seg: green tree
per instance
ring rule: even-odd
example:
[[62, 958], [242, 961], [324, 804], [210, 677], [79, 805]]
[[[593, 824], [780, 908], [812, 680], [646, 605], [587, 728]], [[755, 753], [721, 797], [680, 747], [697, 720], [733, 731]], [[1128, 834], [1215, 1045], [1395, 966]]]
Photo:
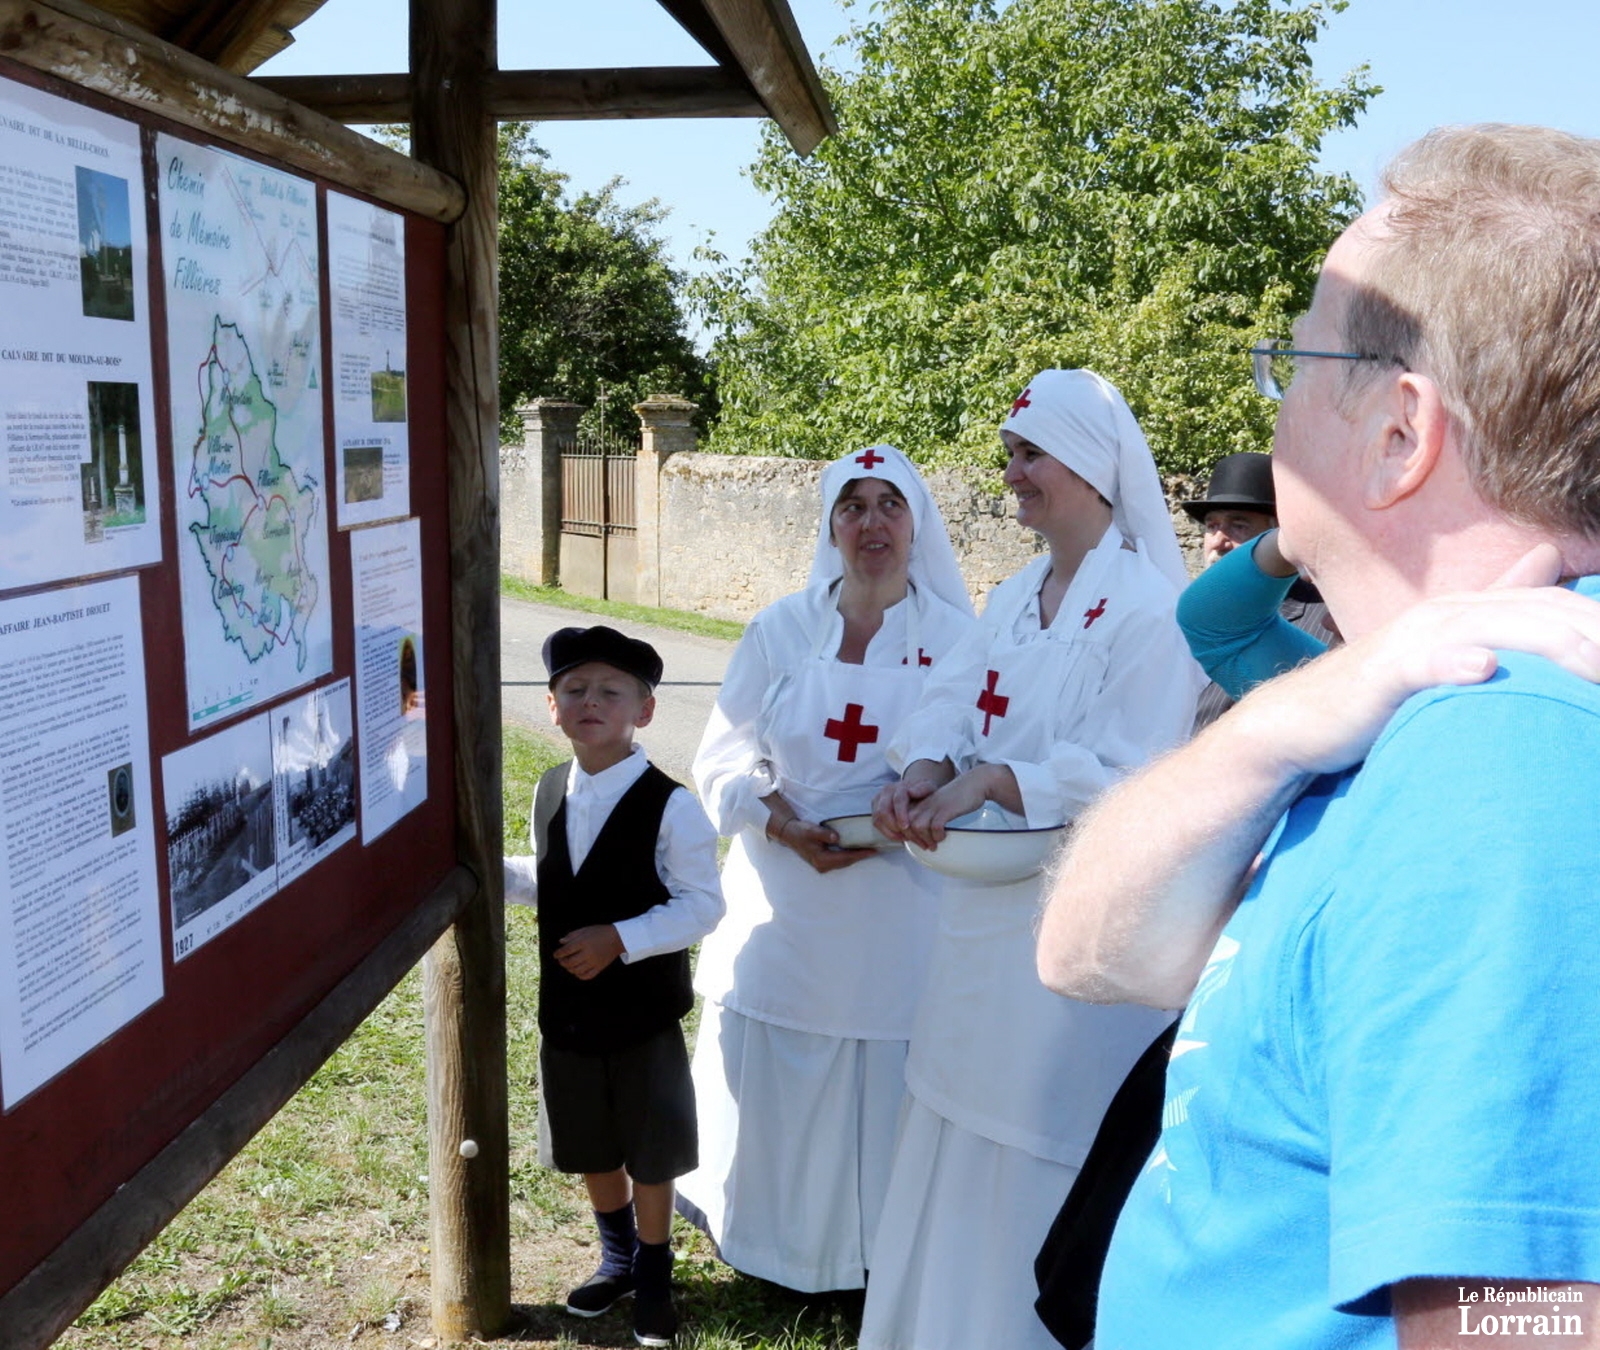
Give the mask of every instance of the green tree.
[[711, 443], [718, 448], [824, 457], [873, 440], [891, 440], [919, 459], [997, 462], [994, 426], [1030, 374], [1048, 365], [1090, 366], [1119, 384], [1142, 421], [1163, 468], [1195, 469], [1232, 450], [1265, 446], [1271, 410], [1248, 389], [1241, 350], [1307, 304], [1320, 254], [1361, 205], [1355, 182], [1315, 170], [1321, 137], [1353, 122], [1375, 90], [1358, 71], [1330, 88], [1312, 78], [1310, 45], [1344, 0], [1018, 0], [881, 0], [872, 20], [851, 30], [855, 69], [823, 71], [841, 131], [802, 161], [769, 132], [752, 175], [779, 209], [743, 265], [722, 264], [696, 287], [711, 332], [723, 412]]
[[503, 436], [520, 436], [515, 407], [535, 397], [563, 398], [590, 406], [593, 420], [604, 390], [608, 425], [632, 424], [627, 408], [651, 392], [675, 392], [714, 409], [707, 367], [687, 335], [678, 296], [684, 278], [669, 266], [656, 230], [667, 213], [655, 200], [629, 207], [618, 200], [621, 179], [569, 201], [566, 175], [550, 167], [528, 124], [510, 124], [500, 129], [500, 229], [500, 394]]

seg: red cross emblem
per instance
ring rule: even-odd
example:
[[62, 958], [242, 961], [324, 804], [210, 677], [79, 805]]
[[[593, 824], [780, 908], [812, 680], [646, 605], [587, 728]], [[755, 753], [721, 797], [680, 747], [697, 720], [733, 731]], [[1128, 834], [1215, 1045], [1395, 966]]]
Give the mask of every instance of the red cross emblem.
[[1005, 717], [1010, 701], [1009, 696], [1000, 696], [995, 692], [1000, 672], [991, 669], [986, 672], [987, 688], [978, 695], [976, 705], [984, 714], [984, 724], [982, 734], [987, 737], [990, 733], [991, 721], [993, 717]]
[[1083, 626], [1086, 631], [1094, 622], [1105, 613], [1107, 598], [1102, 596], [1096, 607], [1086, 610], [1084, 615], [1085, 621]]
[[875, 448], [869, 448], [863, 454], [856, 457], [855, 462], [859, 464], [864, 468], [869, 470], [878, 464], [887, 462], [885, 457], [876, 454]]
[[879, 727], [862, 723], [863, 705], [855, 703], [846, 703], [844, 720], [830, 718], [825, 723], [824, 737], [839, 740], [838, 761], [852, 763], [857, 760], [857, 747], [863, 743], [871, 744], [878, 740]]
[[1031, 390], [1031, 385], [1023, 391], [1014, 402], [1011, 408], [1009, 416], [1013, 417], [1021, 410], [1032, 406], [1029, 397]]
[[[928, 667], [932, 665], [933, 661], [931, 657], [925, 653], [924, 649], [919, 647], [917, 655], [919, 667]], [[904, 665], [908, 664], [908, 659], [903, 657], [902, 664]]]

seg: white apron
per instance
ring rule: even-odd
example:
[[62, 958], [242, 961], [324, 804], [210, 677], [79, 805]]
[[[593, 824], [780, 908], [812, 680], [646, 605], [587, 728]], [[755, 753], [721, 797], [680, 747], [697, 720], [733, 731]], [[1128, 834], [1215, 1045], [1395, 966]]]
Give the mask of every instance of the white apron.
[[[1066, 1166], [1080, 1166], [1111, 1097], [1134, 1061], [1172, 1016], [1153, 1009], [1086, 1005], [1047, 991], [1035, 973], [1035, 928], [1045, 879], [1040, 875], [1017, 883], [990, 886], [950, 879], [944, 889], [934, 953], [913, 1031], [907, 1067], [907, 1087], [922, 1103], [965, 1130]], [[1075, 738], [1087, 692], [1101, 687], [1107, 649], [1088, 633], [1109, 598], [1100, 589], [1115, 548], [1091, 551], [1063, 598], [1055, 623], [1035, 640], [1018, 644], [1011, 634], [1030, 597], [1019, 589], [1008, 613], [996, 615], [997, 631], [981, 686], [972, 691], [988, 728], [977, 753], [985, 763], [1010, 759], [1037, 761], [1055, 739]]]
[[[735, 837], [721, 873], [728, 914], [702, 946], [695, 986], [702, 995], [746, 1016], [801, 1031], [840, 1038], [906, 1040], [931, 951], [937, 878], [897, 848], [825, 876], [755, 827], [746, 827]], [[784, 795], [806, 822], [866, 812], [877, 789], [895, 778], [883, 754], [896, 729], [916, 703], [922, 686], [919, 607], [914, 599], [906, 608], [906, 664], [892, 667], [844, 664], [825, 651], [828, 629], [823, 626], [806, 661], [769, 690], [756, 725], [757, 738]]]

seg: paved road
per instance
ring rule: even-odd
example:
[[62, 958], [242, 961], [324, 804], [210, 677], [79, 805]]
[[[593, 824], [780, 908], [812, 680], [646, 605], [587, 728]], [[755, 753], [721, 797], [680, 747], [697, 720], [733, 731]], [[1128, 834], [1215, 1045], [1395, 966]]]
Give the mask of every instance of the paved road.
[[502, 693], [504, 718], [547, 735], [555, 745], [565, 747], [567, 743], [550, 723], [546, 703], [547, 680], [541, 656], [543, 639], [555, 628], [603, 623], [650, 642], [663, 657], [665, 676], [657, 691], [657, 708], [652, 724], [638, 735], [654, 763], [671, 776], [688, 785], [693, 756], [712, 709], [734, 644], [730, 641], [687, 634], [680, 631], [619, 621], [606, 616], [502, 597]]

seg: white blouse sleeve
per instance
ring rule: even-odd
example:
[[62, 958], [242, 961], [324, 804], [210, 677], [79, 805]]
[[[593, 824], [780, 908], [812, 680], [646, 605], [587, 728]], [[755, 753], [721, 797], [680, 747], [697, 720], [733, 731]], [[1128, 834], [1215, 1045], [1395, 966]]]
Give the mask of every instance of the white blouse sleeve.
[[749, 824], [763, 829], [769, 813], [760, 799], [778, 790], [776, 777], [757, 744], [756, 723], [769, 688], [780, 672], [774, 669], [761, 616], [756, 617], [736, 646], [691, 769], [702, 805], [718, 833], [730, 837]]
[[1111, 642], [1104, 678], [1087, 703], [1077, 739], [1054, 741], [1042, 761], [1001, 760], [1016, 776], [1029, 826], [1048, 827], [1072, 820], [1101, 792], [1126, 773], [1184, 740], [1192, 724], [1196, 699], [1204, 681], [1169, 610], [1140, 609], [1121, 624]]
[[986, 621], [974, 622], [950, 651], [935, 662], [914, 711], [905, 719], [886, 752], [888, 762], [898, 773], [920, 758], [938, 761], [948, 758], [959, 768], [964, 766], [975, 752], [978, 739], [978, 721], [974, 691], [981, 688], [993, 635]]

